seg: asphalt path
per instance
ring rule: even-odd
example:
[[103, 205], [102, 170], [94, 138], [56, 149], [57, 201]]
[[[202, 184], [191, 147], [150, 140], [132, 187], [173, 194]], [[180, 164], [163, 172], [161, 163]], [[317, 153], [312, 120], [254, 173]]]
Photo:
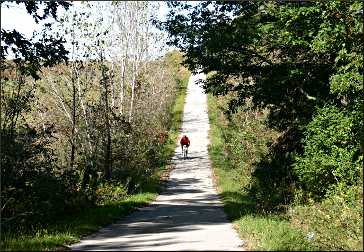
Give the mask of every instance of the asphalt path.
[[208, 147], [209, 141], [208, 136], [209, 126], [207, 110], [207, 98], [202, 89], [196, 84], [196, 80], [204, 78], [204, 75], [192, 75], [189, 80], [184, 112], [181, 136], [185, 134], [190, 138], [189, 158], [184, 160], [180, 146], [177, 144], [173, 161], [175, 168], [171, 173], [165, 190], [147, 207], [142, 208], [119, 221], [100, 230], [96, 233], [84, 238], [78, 243], [70, 247], [75, 250], [131, 250], [148, 251], [206, 250], [242, 250], [242, 243], [232, 225], [228, 220], [223, 210], [223, 206], [213, 184], [211, 166], [208, 154]]

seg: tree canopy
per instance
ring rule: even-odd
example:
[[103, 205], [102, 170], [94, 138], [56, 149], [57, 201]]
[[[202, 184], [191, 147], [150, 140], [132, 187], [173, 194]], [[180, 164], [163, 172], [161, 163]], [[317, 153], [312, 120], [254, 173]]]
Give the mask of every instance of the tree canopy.
[[[203, 2], [192, 8], [188, 8], [189, 3], [170, 3], [171, 10], [165, 23], [159, 23], [170, 35], [169, 43], [181, 49], [187, 56], [185, 62], [192, 70], [215, 73], [205, 82], [205, 90], [217, 95], [236, 90], [240, 97], [232, 103], [231, 110], [236, 105], [244, 103], [244, 98], [252, 96], [256, 106], [271, 106], [275, 118], [280, 118], [275, 124], [284, 128], [297, 120], [305, 120], [311, 116], [315, 106], [329, 100], [334, 102], [338, 99], [349, 99], [348, 94], [361, 90], [362, 70], [361, 44], [362, 25], [361, 2], [325, 2], [319, 3], [306, 1], [292, 2], [277, 1], [279, 2], [244, 1], [242, 2]], [[355, 82], [342, 80], [350, 77]]]
[[[21, 72], [23, 74], [31, 76], [36, 79], [40, 78], [38, 72], [42, 66], [51, 66], [62, 61], [67, 60], [68, 51], [64, 47], [64, 39], [61, 37], [55, 37], [45, 32], [51, 29], [51, 25], [49, 23], [44, 25], [44, 29], [41, 33], [40, 39], [33, 35], [32, 39], [26, 39], [23, 34], [14, 29], [13, 31], [1, 29], [1, 59], [4, 60], [11, 52], [14, 58], [14, 62], [18, 65]], [[57, 9], [61, 7], [68, 9], [71, 4], [64, 1], [50, 1], [46, 2], [26, 1], [17, 1], [14, 3], [24, 5], [28, 14], [32, 16], [36, 23], [49, 17], [57, 20]], [[7, 5], [2, 0], [1, 5]], [[39, 12], [43, 12], [43, 14], [39, 14]]]
[[[277, 144], [271, 147], [271, 158], [267, 158], [267, 162], [259, 165], [268, 168], [256, 171], [256, 176], [270, 179], [263, 184], [282, 183], [282, 178], [297, 179], [302, 186], [316, 195], [322, 196], [331, 185], [339, 183], [354, 184], [360, 173], [359, 163], [362, 159], [363, 151], [360, 147], [363, 137], [361, 127], [363, 90], [362, 86], [363, 78], [363, 6], [361, 1], [246, 1], [238, 2], [216, 1], [202, 2], [194, 6], [188, 3], [174, 2], [169, 3], [170, 11], [165, 22], [158, 22], [159, 27], [169, 33], [169, 44], [179, 48], [187, 55], [184, 63], [193, 71], [201, 71], [209, 75], [203, 85], [206, 91], [215, 95], [234, 94], [235, 98], [230, 100], [228, 113], [234, 113], [238, 107], [251, 100], [256, 109], [270, 109], [267, 125], [285, 133]], [[325, 177], [325, 186], [317, 190], [316, 185]], [[349, 165], [346, 169], [342, 169], [344, 163]], [[330, 124], [330, 130], [325, 129]], [[267, 170], [272, 174], [267, 176]]]

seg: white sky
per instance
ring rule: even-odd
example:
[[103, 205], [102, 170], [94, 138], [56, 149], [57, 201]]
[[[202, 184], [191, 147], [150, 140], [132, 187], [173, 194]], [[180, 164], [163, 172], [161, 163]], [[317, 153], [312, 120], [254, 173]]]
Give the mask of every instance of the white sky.
[[[8, 3], [2, 3], [1, 6], [1, 27], [2, 29], [11, 30], [15, 29], [24, 35], [29, 38], [32, 34], [34, 30], [39, 29], [40, 25], [37, 25], [34, 20], [30, 15], [28, 15], [25, 9], [22, 4], [19, 5], [14, 3], [10, 3], [6, 2]], [[8, 5], [11, 8], [7, 8]]]
[[[7, 30], [11, 30], [15, 29], [26, 37], [30, 39], [34, 31], [40, 30], [42, 26], [42, 21], [38, 25], [33, 19], [27, 12], [23, 4], [17, 4], [13, 2], [7, 2], [1, 4], [1, 28]], [[168, 8], [166, 2], [162, 1], [158, 1], [161, 7], [159, 8], [158, 13], [159, 18], [163, 18], [168, 12]], [[63, 12], [64, 12], [63, 8], [58, 8], [58, 17]], [[82, 3], [80, 2], [73, 2], [73, 5], [78, 6]]]

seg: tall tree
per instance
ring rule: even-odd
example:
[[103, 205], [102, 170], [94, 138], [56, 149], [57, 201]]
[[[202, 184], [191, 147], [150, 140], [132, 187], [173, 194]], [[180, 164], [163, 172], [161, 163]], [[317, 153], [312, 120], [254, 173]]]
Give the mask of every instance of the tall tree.
[[[169, 33], [169, 44], [180, 48], [186, 55], [185, 63], [192, 71], [202, 71], [210, 74], [204, 84], [206, 91], [218, 95], [234, 93], [236, 98], [231, 100], [228, 111], [233, 113], [236, 107], [246, 102], [247, 98], [251, 98], [255, 108], [269, 108], [268, 124], [284, 133], [279, 142], [271, 148], [271, 161], [258, 165], [267, 169], [256, 170], [256, 175], [263, 179], [262, 184], [272, 191], [275, 184], [288, 184], [298, 176], [304, 187], [322, 196], [329, 187], [339, 181], [349, 181], [355, 183], [351, 178], [359, 175], [360, 170], [356, 164], [362, 157], [363, 153], [357, 141], [342, 140], [345, 146], [337, 150], [344, 135], [355, 135], [354, 139], [363, 139], [359, 124], [360, 113], [363, 94], [362, 89], [363, 59], [360, 55], [363, 49], [362, 37], [363, 33], [362, 3], [358, 1], [343, 2], [339, 1], [322, 2], [300, 1], [245, 1], [241, 2], [202, 2], [192, 7], [189, 3], [169, 2], [170, 10], [166, 22], [159, 22], [160, 27]], [[328, 122], [322, 122], [321, 113], [330, 114], [332, 120], [339, 118], [336, 113], [345, 113], [353, 126], [346, 130], [346, 123], [332, 122], [335, 127], [347, 133], [339, 137], [323, 136], [323, 132], [330, 133], [321, 128]], [[315, 191], [314, 185], [320, 185], [322, 170], [330, 180], [321, 192]], [[321, 148], [327, 150], [330, 154], [311, 162], [309, 153], [322, 153]], [[341, 176], [333, 176], [345, 162], [350, 165], [345, 173], [340, 171]], [[329, 162], [334, 156], [345, 156], [342, 164]], [[318, 139], [333, 139], [330, 143], [322, 145], [317, 143]], [[303, 159], [294, 159], [295, 154], [299, 156], [308, 151]], [[313, 124], [312, 119], [317, 116], [319, 121]], [[318, 179], [313, 182], [309, 179], [311, 175]], [[337, 108], [327, 109], [328, 105]], [[296, 168], [291, 170], [296, 161]], [[311, 141], [316, 134], [316, 140]], [[302, 141], [305, 134], [307, 139]]]

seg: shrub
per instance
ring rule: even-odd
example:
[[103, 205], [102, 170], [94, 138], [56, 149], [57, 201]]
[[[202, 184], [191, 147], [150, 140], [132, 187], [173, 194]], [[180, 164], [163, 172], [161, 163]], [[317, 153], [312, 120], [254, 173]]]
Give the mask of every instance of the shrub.
[[360, 153], [360, 131], [358, 126], [360, 122], [356, 113], [351, 113], [341, 110], [334, 106], [330, 105], [318, 110], [312, 121], [308, 124], [304, 133], [304, 154], [295, 156], [294, 172], [297, 175], [304, 190], [314, 197], [322, 197], [330, 188], [339, 183], [343, 183], [347, 185], [355, 185], [360, 178], [360, 174], [362, 158], [362, 153]]
[[119, 201], [123, 199], [127, 196], [127, 188], [122, 183], [118, 182], [106, 182], [102, 184], [101, 184], [96, 191], [96, 199], [97, 203], [101, 205], [110, 202], [115, 201]]
[[7, 228], [13, 225], [15, 227], [21, 223], [27, 225], [46, 221], [63, 210], [63, 195], [66, 189], [63, 185], [62, 181], [57, 177], [54, 171], [55, 165], [55, 160], [49, 147], [49, 136], [42, 134], [31, 128], [27, 127], [23, 127], [12, 134], [4, 130], [1, 133], [1, 194], [1, 224], [3, 228]]
[[347, 251], [363, 250], [363, 208], [362, 210], [363, 198], [362, 185], [348, 187], [343, 184], [339, 184], [335, 190], [330, 190], [327, 195], [327, 198], [320, 203], [312, 204], [308, 206], [295, 206], [290, 212], [293, 225], [306, 232], [306, 239], [317, 245], [320, 250], [349, 250]]

